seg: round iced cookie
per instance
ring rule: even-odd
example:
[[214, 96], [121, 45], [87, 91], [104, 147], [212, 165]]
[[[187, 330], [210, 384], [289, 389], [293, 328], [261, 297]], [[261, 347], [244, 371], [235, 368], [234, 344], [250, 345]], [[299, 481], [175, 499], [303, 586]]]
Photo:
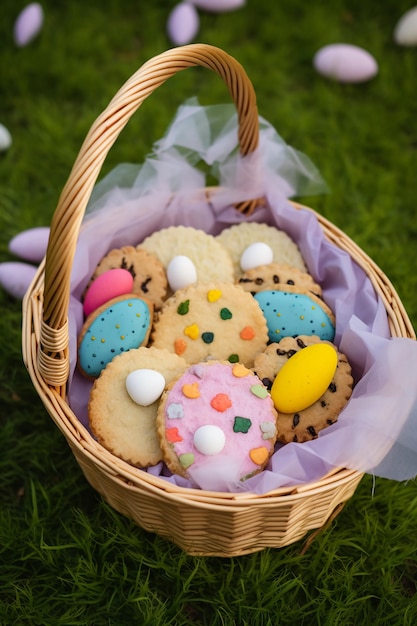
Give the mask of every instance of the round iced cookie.
[[132, 292], [152, 302], [156, 309], [160, 308], [167, 295], [167, 278], [164, 268], [160, 262], [155, 256], [143, 249], [137, 249], [133, 246], [123, 246], [125, 247], [113, 249], [106, 254], [95, 269], [90, 283], [103, 273], [111, 269], [123, 269], [129, 271], [133, 278], [133, 285]]
[[[337, 365], [333, 376], [327, 388], [321, 396], [309, 406], [303, 409], [289, 413], [278, 411], [277, 427], [278, 439], [281, 443], [297, 442], [301, 443], [308, 440], [315, 439], [320, 431], [334, 423], [351, 396], [353, 383], [350, 365], [346, 356], [338, 351], [334, 345], [330, 344], [337, 352]], [[278, 374], [289, 360], [298, 352], [309, 346], [331, 343], [329, 342], [322, 342], [318, 336], [300, 336], [295, 338], [287, 336], [278, 343], [272, 343], [268, 346], [263, 354], [259, 354], [255, 359], [253, 370], [270, 391]]]
[[[235, 279], [239, 279], [244, 271], [241, 267], [241, 258], [247, 248], [255, 243], [262, 243], [268, 245], [271, 249], [273, 254], [272, 263], [286, 264], [296, 268], [304, 272], [307, 271], [306, 265], [299, 249], [295, 242], [283, 231], [263, 223], [251, 222], [242, 222], [225, 229], [216, 237], [217, 241], [228, 251], [232, 259], [234, 271]], [[263, 255], [259, 265], [264, 265]]]
[[157, 464], [163, 459], [156, 428], [156, 416], [160, 397], [150, 404], [146, 405], [137, 403], [129, 393], [126, 382], [132, 373], [150, 370], [163, 376], [166, 385], [183, 373], [188, 366], [182, 358], [165, 350], [161, 350], [151, 347], [140, 347], [121, 354], [113, 359], [94, 382], [90, 395], [88, 408], [90, 429], [101, 445], [120, 458], [138, 467], [145, 467]]
[[151, 329], [153, 314], [153, 307], [152, 303], [133, 294], [128, 294], [112, 300], [96, 310], [87, 318], [80, 332], [78, 343], [78, 368], [86, 376], [90, 378], [96, 378], [107, 364], [118, 354], [147, 344]]
[[268, 291], [257, 292], [254, 297], [261, 309], [267, 322], [269, 339], [275, 343], [288, 336], [293, 337], [299, 335], [315, 335], [324, 340], [333, 341], [335, 333], [334, 317], [328, 306], [319, 298], [311, 294], [301, 294], [284, 291]]
[[160, 348], [164, 347], [182, 357], [190, 364], [209, 359], [224, 360], [232, 362], [239, 361], [250, 367], [256, 354], [264, 350], [268, 341], [267, 325], [261, 310], [253, 297], [238, 286], [231, 283], [201, 283], [176, 292], [165, 303], [155, 320], [151, 341], [154, 346]]
[[240, 363], [234, 364], [216, 361], [194, 364], [167, 388], [162, 397], [157, 413], [157, 429], [165, 462], [171, 471], [196, 481], [198, 486], [204, 487], [204, 474], [216, 465], [221, 468], [225, 482], [244, 480], [262, 470], [266, 465], [273, 451], [276, 438], [276, 412], [269, 394], [257, 376]]
[[[234, 278], [232, 262], [229, 254], [225, 248], [217, 241], [215, 237], [199, 229], [182, 226], [172, 226], [153, 233], [138, 245], [138, 249], [144, 249], [156, 256], [166, 270], [173, 259], [178, 256], [187, 257], [195, 267], [197, 282], [208, 282], [219, 279], [223, 282], [233, 282]], [[176, 290], [172, 288], [171, 293]]]
[[256, 267], [248, 270], [239, 278], [238, 283], [245, 291], [250, 291], [253, 295], [259, 291], [272, 290], [277, 290], [286, 291], [294, 293], [311, 293], [320, 298], [322, 297], [322, 290], [319, 284], [316, 283], [310, 274], [285, 264], [272, 263], [270, 264]]

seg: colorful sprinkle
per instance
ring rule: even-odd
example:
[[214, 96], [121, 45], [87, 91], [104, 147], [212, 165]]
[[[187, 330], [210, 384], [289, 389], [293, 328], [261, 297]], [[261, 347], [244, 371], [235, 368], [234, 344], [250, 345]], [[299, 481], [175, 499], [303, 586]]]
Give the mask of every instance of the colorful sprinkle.
[[167, 406], [167, 417], [170, 419], [180, 419], [184, 417], [184, 409], [182, 404], [178, 403], [172, 403]]
[[219, 412], [223, 412], [225, 411], [232, 406], [232, 403], [229, 396], [228, 395], [223, 393], [220, 393], [215, 396], [214, 396], [210, 402], [210, 404], [215, 410]]
[[250, 450], [249, 455], [251, 459], [254, 463], [258, 465], [262, 465], [267, 459], [269, 455], [267, 448], [263, 447], [257, 447], [259, 448], [254, 448]]
[[186, 327], [184, 330], [184, 334], [190, 338], [190, 339], [195, 340], [199, 337], [199, 326], [195, 323]]
[[260, 384], [256, 384], [251, 386], [250, 390], [252, 394], [253, 394], [259, 398], [263, 399], [267, 397], [269, 395], [267, 389], [262, 385]]
[[238, 378], [244, 377], [251, 373], [249, 369], [246, 368], [243, 364], [237, 363], [233, 366], [232, 371], [232, 375]]
[[202, 339], [204, 343], [209, 344], [213, 342], [214, 338], [214, 333], [212, 332], [205, 332], [203, 333], [202, 334]]
[[183, 385], [182, 390], [183, 395], [188, 398], [191, 399], [195, 399], [201, 396], [200, 395], [199, 385], [196, 381], [196, 383], [192, 383]]
[[179, 338], [175, 340], [174, 345], [175, 353], [179, 356], [181, 356], [186, 351], [187, 345], [185, 340], [181, 338]]
[[177, 313], [180, 315], [184, 315], [188, 314], [189, 310], [190, 299], [180, 303], [177, 309]]
[[247, 418], [236, 416], [234, 420], [233, 431], [236, 433], [240, 432], [246, 434], [249, 430], [252, 424], [251, 420]]
[[166, 438], [168, 442], [173, 443], [177, 443], [183, 441], [183, 438], [179, 435], [178, 430], [178, 428], [174, 427], [166, 429]]
[[241, 330], [240, 335], [241, 339], [246, 340], [253, 340], [256, 334], [254, 329], [250, 326], [247, 326]]
[[276, 427], [274, 423], [272, 422], [262, 422], [260, 425], [261, 432], [263, 433], [262, 438], [266, 440], [275, 437], [276, 433]]
[[191, 466], [194, 462], [195, 459], [194, 454], [190, 453], [186, 453], [179, 455], [179, 460], [183, 468], [186, 469]]
[[220, 316], [222, 320], [228, 320], [232, 318], [233, 316], [231, 311], [227, 308], [222, 308], [220, 311]]
[[211, 289], [213, 290], [209, 290], [207, 294], [207, 300], [212, 303], [220, 299], [222, 295], [222, 291], [218, 289]]
[[239, 361], [239, 355], [237, 354], [230, 354], [228, 358], [228, 361], [231, 363], [238, 363]]

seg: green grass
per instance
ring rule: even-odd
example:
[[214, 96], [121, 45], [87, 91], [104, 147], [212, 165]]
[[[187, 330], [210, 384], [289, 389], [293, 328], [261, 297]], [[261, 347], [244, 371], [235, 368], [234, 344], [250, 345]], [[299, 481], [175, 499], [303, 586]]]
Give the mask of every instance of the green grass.
[[[2, 349], [0, 363], [0, 624], [56, 626], [147, 625], [267, 626], [286, 625], [354, 626], [364, 624], [403, 626], [417, 624], [417, 482], [402, 484], [366, 476], [339, 516], [301, 555], [303, 543], [232, 559], [190, 557], [165, 540], [144, 531], [112, 510], [87, 484], [62, 435], [45, 412], [22, 365], [20, 349], [21, 305], [0, 291]], [[391, 34], [397, 20], [410, 4], [402, 0], [331, 2], [248, 0], [246, 7], [234, 13], [202, 13], [198, 40], [222, 47], [243, 63], [256, 89], [260, 113], [273, 124], [286, 141], [309, 156], [321, 171], [331, 189], [329, 195], [303, 199], [350, 235], [375, 260], [394, 283], [414, 325], [417, 321], [416, 220], [417, 173], [417, 49], [402, 49], [394, 45]], [[172, 46], [165, 34], [166, 20], [175, 0], [74, 2], [43, 1], [46, 19], [42, 34], [27, 48], [15, 49], [11, 30], [20, 5], [13, 0], [2, 0], [0, 27], [1, 100], [0, 120], [12, 133], [14, 146], [0, 157], [0, 261], [12, 260], [6, 246], [13, 235], [26, 228], [48, 224], [81, 142], [90, 126], [121, 84], [147, 59]], [[141, 162], [155, 140], [161, 136], [180, 102], [196, 94], [204, 104], [228, 101], [227, 90], [215, 75], [195, 68], [175, 77], [144, 103], [110, 153], [102, 174], [121, 161]], [[363, 85], [341, 85], [321, 79], [312, 68], [311, 59], [319, 47], [340, 40], [363, 46], [375, 55], [381, 67], [377, 79]]]

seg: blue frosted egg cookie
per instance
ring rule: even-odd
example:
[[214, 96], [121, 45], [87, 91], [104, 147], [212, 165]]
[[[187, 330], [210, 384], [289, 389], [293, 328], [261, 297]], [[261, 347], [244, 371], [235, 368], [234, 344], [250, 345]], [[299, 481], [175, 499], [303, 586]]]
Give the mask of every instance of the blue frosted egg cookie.
[[86, 376], [90, 378], [96, 378], [102, 370], [115, 356], [131, 349], [147, 344], [153, 319], [153, 303], [133, 294], [129, 294], [111, 300], [91, 314], [85, 322], [79, 335], [78, 350], [78, 368]]
[[313, 294], [297, 293], [275, 290], [258, 291], [254, 296], [260, 307], [266, 319], [270, 341], [278, 342], [285, 337], [295, 337], [299, 335], [317, 335], [321, 340], [333, 341], [335, 333], [334, 317], [329, 307], [319, 298]]

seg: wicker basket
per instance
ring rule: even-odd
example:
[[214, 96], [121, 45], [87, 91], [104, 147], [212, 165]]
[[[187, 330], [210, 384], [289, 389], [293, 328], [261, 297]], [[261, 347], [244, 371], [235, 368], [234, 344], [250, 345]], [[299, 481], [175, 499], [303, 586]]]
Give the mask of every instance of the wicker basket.
[[[51, 225], [51, 232], [47, 253], [24, 299], [23, 308], [23, 357], [34, 385], [48, 412], [64, 435], [89, 483], [119, 512], [133, 519], [139, 526], [168, 538], [192, 555], [233, 556], [247, 554], [268, 547], [283, 547], [302, 538], [309, 530], [323, 528], [353, 494], [362, 477], [360, 472], [343, 469], [338, 470], [318, 481], [293, 488], [283, 488], [263, 495], [208, 492], [203, 490], [181, 488], [121, 461], [97, 443], [73, 413], [66, 400], [66, 389], [69, 373], [69, 357], [68, 312], [72, 264], [81, 223], [88, 200], [107, 153], [130, 117], [150, 94], [169, 77], [188, 67], [199, 65], [215, 71], [227, 84], [238, 113], [240, 151], [244, 155], [254, 150], [258, 142], [258, 115], [253, 87], [239, 63], [220, 49], [202, 43], [172, 49], [148, 61], [127, 81], [93, 125], [88, 134], [61, 195]], [[387, 278], [371, 259], [342, 232], [317, 214], [326, 238], [347, 252], [365, 271], [384, 302], [392, 336], [414, 337], [414, 331], [398, 296]], [[236, 208], [248, 213], [256, 209], [258, 201], [253, 200]]]

